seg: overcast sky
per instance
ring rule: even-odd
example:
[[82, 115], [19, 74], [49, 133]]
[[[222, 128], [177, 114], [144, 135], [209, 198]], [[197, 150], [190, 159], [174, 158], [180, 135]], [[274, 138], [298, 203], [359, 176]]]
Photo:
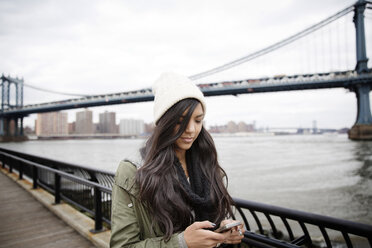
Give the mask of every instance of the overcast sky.
[[[147, 1], [105, 1], [91, 0], [63, 1], [41, 0], [0, 0], [0, 72], [12, 76], [24, 77], [25, 83], [52, 90], [81, 94], [100, 94], [125, 91], [148, 87], [165, 71], [172, 71], [189, 76], [252, 53], [304, 29], [353, 4], [353, 0], [289, 0], [273, 1], [223, 0]], [[356, 119], [356, 95], [344, 89], [315, 90], [256, 94], [207, 98], [206, 125], [223, 124], [230, 120], [250, 123], [256, 121], [257, 127], [311, 127], [315, 119], [320, 128], [334, 128], [351, 127]], [[281, 74], [306, 73], [322, 71], [354, 69], [355, 63], [355, 42], [352, 18], [350, 14], [328, 28], [319, 31], [311, 39], [298, 42], [273, 54], [197, 82], [210, 82], [231, 79], [240, 79]], [[91, 108], [95, 114], [94, 120], [98, 120], [98, 113], [108, 110], [117, 112], [117, 122], [123, 118], [136, 118], [152, 122], [152, 102]], [[39, 92], [25, 87], [25, 104], [36, 103], [65, 99], [72, 97]], [[366, 30], [372, 30], [370, 26], [372, 15], [369, 11], [366, 17]], [[35, 114], [25, 119], [26, 125], [33, 125]], [[69, 111], [69, 122], [74, 121], [75, 110]], [[372, 44], [371, 31], [367, 35], [367, 45]], [[367, 46], [368, 56], [371, 59], [371, 48]]]

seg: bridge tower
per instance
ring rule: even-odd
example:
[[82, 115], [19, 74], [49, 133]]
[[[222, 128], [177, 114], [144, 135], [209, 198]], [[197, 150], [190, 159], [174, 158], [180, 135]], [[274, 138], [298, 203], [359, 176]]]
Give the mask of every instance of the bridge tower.
[[[369, 94], [371, 90], [371, 83], [368, 84], [363, 84], [357, 85], [350, 90], [354, 91], [356, 93], [357, 101], [357, 119], [355, 123], [351, 129], [348, 134], [350, 139], [357, 140], [372, 140], [372, 117], [371, 113], [370, 104]], [[356, 31], [356, 52], [357, 62], [355, 70], [356, 70], [358, 74], [362, 74], [368, 72], [368, 59], [366, 55], [365, 28], [364, 30], [364, 13], [366, 6], [367, 2], [364, 0], [358, 0], [354, 8], [354, 20]]]
[[[23, 94], [24, 80], [22, 79], [7, 77], [2, 74], [1, 78], [1, 112], [7, 109], [12, 108], [23, 108]], [[24, 116], [14, 116], [10, 117], [6, 117], [0, 118], [0, 141], [15, 140], [22, 140], [26, 137], [23, 134], [23, 120]]]

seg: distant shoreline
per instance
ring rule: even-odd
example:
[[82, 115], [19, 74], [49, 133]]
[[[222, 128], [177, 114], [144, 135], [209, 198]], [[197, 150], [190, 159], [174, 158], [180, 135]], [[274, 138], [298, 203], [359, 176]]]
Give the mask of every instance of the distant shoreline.
[[146, 138], [147, 136], [128, 135], [114, 134], [72, 134], [70, 135], [61, 135], [41, 136], [32, 135], [28, 136], [30, 141], [31, 140], [63, 140], [82, 139], [131, 139]]
[[[28, 138], [29, 141], [38, 140], [70, 140], [93, 139], [145, 139], [149, 137], [149, 135], [132, 135], [110, 134], [73, 134], [69, 135], [59, 135], [43, 136], [29, 135]], [[309, 133], [305, 133], [283, 132], [237, 132], [235, 133], [210, 133], [214, 137], [249, 137], [268, 136], [272, 136], [305, 135], [327, 135], [332, 134], [336, 135], [338, 134], [342, 134], [344, 133], [333, 132], [319, 133], [315, 134]]]

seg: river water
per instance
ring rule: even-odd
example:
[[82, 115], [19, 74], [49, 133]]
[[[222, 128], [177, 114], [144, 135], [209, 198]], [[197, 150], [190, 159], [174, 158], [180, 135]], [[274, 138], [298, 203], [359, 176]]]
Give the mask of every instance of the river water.
[[[372, 141], [364, 142], [357, 142], [349, 140], [346, 135], [304, 135], [264, 136], [232, 137], [214, 137], [219, 156], [220, 165], [227, 171], [229, 179], [229, 190], [232, 196], [294, 209], [365, 223], [372, 224]], [[115, 172], [119, 161], [125, 158], [136, 160], [138, 153], [138, 148], [144, 143], [144, 139], [125, 139], [103, 140], [73, 140], [29, 141], [21, 143], [6, 143], [0, 144], [1, 147], [72, 163]]]

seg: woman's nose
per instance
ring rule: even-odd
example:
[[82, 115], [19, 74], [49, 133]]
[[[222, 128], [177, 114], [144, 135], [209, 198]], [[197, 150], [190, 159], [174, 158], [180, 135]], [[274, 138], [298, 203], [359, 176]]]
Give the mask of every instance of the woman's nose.
[[194, 132], [195, 128], [195, 125], [191, 122], [193, 121], [190, 121], [187, 126], [186, 130], [185, 131], [189, 133], [190, 133]]

